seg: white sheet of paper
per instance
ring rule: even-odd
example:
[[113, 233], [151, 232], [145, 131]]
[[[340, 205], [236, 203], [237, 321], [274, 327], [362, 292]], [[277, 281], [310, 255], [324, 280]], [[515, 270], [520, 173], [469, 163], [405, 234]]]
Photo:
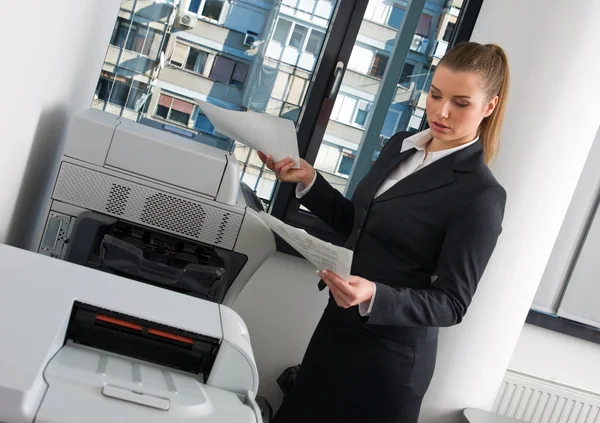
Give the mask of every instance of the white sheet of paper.
[[255, 150], [271, 155], [276, 162], [291, 156], [296, 162], [295, 168], [299, 168], [299, 154], [296, 130], [293, 122], [290, 120], [262, 113], [236, 111], [225, 109], [198, 99], [199, 106], [218, 132]]
[[261, 217], [266, 224], [276, 233], [280, 236], [319, 270], [328, 270], [332, 271], [347, 281], [350, 275], [353, 253], [351, 250], [328, 243], [317, 238], [307, 233], [303, 230], [290, 226], [271, 216], [266, 213], [262, 212]]

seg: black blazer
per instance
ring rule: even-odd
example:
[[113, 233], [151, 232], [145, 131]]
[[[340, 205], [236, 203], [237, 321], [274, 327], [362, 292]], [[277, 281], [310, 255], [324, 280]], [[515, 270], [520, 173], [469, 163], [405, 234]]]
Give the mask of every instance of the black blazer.
[[410, 133], [402, 132], [390, 139], [371, 169], [357, 187], [351, 200], [346, 199], [319, 174], [311, 190], [301, 198], [301, 203], [347, 239], [344, 246], [355, 251], [351, 273], [376, 283], [376, 295], [370, 317], [363, 319], [367, 326], [376, 325], [418, 329], [444, 327], [459, 323], [465, 314], [500, 234], [505, 207], [506, 193], [485, 164], [482, 147], [479, 142], [443, 158], [408, 176], [374, 200], [374, 195], [391, 171], [417, 150], [413, 148], [401, 153], [402, 142]]

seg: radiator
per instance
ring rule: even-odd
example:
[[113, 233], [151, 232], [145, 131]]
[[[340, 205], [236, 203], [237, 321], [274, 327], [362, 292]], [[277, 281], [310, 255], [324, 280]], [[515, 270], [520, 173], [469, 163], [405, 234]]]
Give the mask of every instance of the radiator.
[[506, 374], [493, 408], [494, 413], [533, 423], [600, 423], [600, 394], [561, 384], [533, 376], [509, 370]]

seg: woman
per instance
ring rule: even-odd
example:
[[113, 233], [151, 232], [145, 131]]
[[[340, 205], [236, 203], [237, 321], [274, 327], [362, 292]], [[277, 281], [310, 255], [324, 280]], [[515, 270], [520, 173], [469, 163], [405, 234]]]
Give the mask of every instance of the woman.
[[469, 42], [460, 44], [447, 53], [436, 69], [426, 104], [429, 129], [414, 135], [399, 133], [389, 140], [373, 167], [356, 188], [352, 200], [346, 199], [307, 163], [301, 159], [300, 169], [294, 169], [294, 160], [288, 159], [275, 163], [261, 152], [260, 157], [281, 181], [297, 183], [297, 195], [305, 206], [347, 239], [346, 247], [354, 250], [351, 277], [346, 281], [326, 269], [318, 274], [330, 290], [330, 300], [310, 342], [294, 385], [274, 418], [273, 423], [376, 423], [417, 422], [422, 400], [434, 372], [438, 328], [458, 324], [465, 314], [501, 231], [506, 194], [487, 166], [497, 153], [509, 82], [509, 70], [506, 55], [500, 47]]

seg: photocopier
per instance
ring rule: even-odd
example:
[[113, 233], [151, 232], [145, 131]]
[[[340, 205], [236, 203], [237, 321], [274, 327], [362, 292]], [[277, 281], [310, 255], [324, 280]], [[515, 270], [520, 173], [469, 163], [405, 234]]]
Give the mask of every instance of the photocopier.
[[0, 333], [0, 423], [163, 422], [241, 423], [262, 421], [255, 399], [259, 379], [247, 329], [241, 318], [229, 308], [255, 271], [275, 250], [275, 237], [259, 216], [262, 206], [255, 194], [239, 180], [238, 162], [230, 153], [127, 120], [99, 110], [88, 109], [72, 119], [60, 165], [35, 246], [28, 251], [0, 244]]
[[153, 128], [95, 109], [89, 109], [74, 117], [68, 133], [57, 177], [34, 250], [46, 255], [230, 306], [259, 266], [275, 251], [275, 240], [271, 231], [259, 217], [262, 206], [257, 196], [240, 180], [239, 164], [231, 153]]

